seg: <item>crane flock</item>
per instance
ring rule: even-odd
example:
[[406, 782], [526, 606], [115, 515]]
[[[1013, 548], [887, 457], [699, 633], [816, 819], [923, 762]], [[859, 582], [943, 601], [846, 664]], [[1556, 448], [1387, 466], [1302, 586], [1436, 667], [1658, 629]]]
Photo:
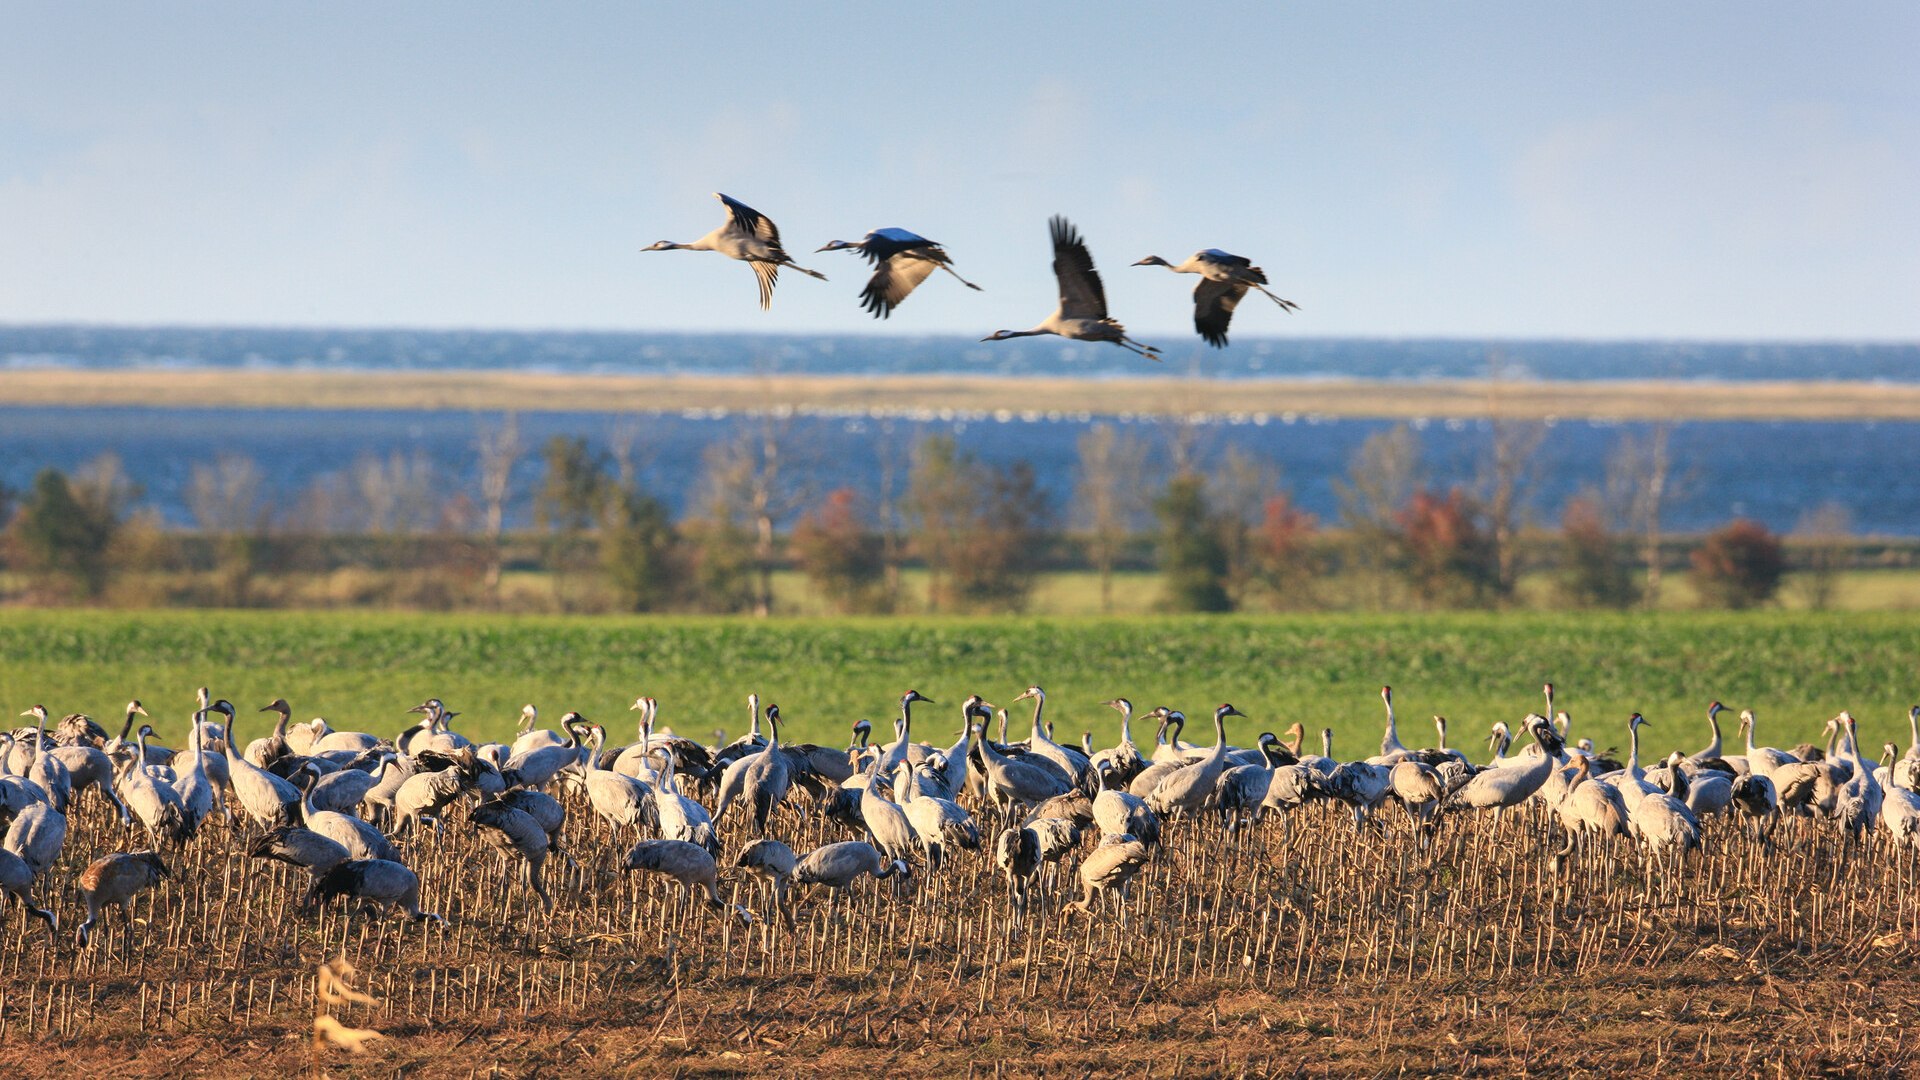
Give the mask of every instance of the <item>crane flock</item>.
[[[793, 927], [796, 885], [838, 897], [869, 877], [902, 893], [937, 888], [957, 860], [991, 860], [1013, 911], [1024, 918], [1053, 895], [1055, 912], [1126, 920], [1131, 882], [1164, 852], [1294, 818], [1316, 803], [1335, 808], [1359, 831], [1406, 835], [1424, 849], [1445, 821], [1483, 818], [1496, 836], [1508, 815], [1560, 834], [1551, 865], [1636, 852], [1649, 889], [1682, 869], [1680, 860], [1731, 830], [1765, 844], [1816, 828], [1849, 842], [1920, 851], [1920, 705], [1908, 713], [1912, 744], [1865, 758], [1854, 717], [1844, 710], [1824, 725], [1825, 745], [1759, 746], [1753, 710], [1740, 712], [1741, 747], [1722, 741], [1719, 701], [1705, 711], [1711, 739], [1700, 752], [1642, 763], [1640, 737], [1649, 720], [1635, 712], [1622, 725], [1629, 751], [1621, 762], [1575, 734], [1546, 683], [1546, 711], [1491, 725], [1485, 766], [1448, 746], [1448, 721], [1435, 715], [1435, 746], [1406, 746], [1388, 686], [1378, 754], [1336, 758], [1333, 728], [1322, 728], [1320, 754], [1305, 749], [1303, 724], [1239, 748], [1226, 738], [1233, 704], [1215, 707], [1210, 745], [1183, 742], [1185, 713], [1162, 705], [1144, 714], [1156, 729], [1151, 745], [1134, 742], [1132, 702], [1115, 697], [1120, 739], [1105, 749], [1054, 742], [1045, 690], [1035, 684], [1007, 701], [1032, 704], [1028, 738], [1008, 739], [1009, 712], [971, 694], [958, 702], [954, 743], [917, 741], [914, 714], [939, 705], [913, 689], [899, 697], [891, 741], [873, 742], [871, 721], [855, 721], [846, 748], [783, 741], [780, 707], [748, 694], [749, 733], [725, 745], [705, 745], [659, 726], [659, 701], [641, 695], [633, 744], [610, 746], [606, 727], [570, 710], [555, 729], [539, 727], [536, 707], [524, 708], [511, 744], [462, 736], [437, 697], [412, 708], [424, 718], [389, 737], [334, 729], [323, 720], [294, 725], [284, 699], [262, 708], [276, 717], [268, 735], [241, 741], [235, 706], [202, 691], [182, 752], [158, 746], [140, 701], [129, 702], [119, 735], [75, 713], [48, 730], [52, 713], [37, 704], [23, 713], [35, 723], [0, 735], [0, 887], [58, 940], [60, 896], [43, 885], [87, 799], [100, 803], [90, 821], [127, 845], [92, 859], [76, 882], [85, 915], [74, 936], [82, 948], [107, 916], [169, 880], [171, 861], [207, 843], [236, 845], [252, 858], [292, 865], [309, 875], [299, 911], [340, 898], [423, 922], [444, 921], [423, 902], [434, 890], [409, 864], [424, 846], [478, 842], [467, 858], [496, 852], [503, 905], [524, 890], [534, 919], [554, 914], [553, 864], [579, 870], [573, 846], [611, 854], [622, 872], [671, 878], [688, 900], [746, 924], [769, 914]], [[720, 882], [730, 876], [756, 886], [752, 905], [723, 897]]]
[[[1056, 215], [1048, 222], [1059, 301], [1053, 314], [1027, 331], [1000, 330], [981, 340], [990, 341], [1049, 334], [1068, 339], [1112, 343], [1149, 359], [1160, 360], [1159, 349], [1132, 340], [1108, 311], [1103, 284], [1084, 240], [1068, 219]], [[903, 228], [888, 227], [871, 230], [858, 242], [830, 241], [816, 251], [850, 250], [864, 256], [874, 269], [861, 294], [862, 307], [876, 318], [890, 318], [901, 303], [936, 271], [944, 271], [970, 289], [981, 292], [981, 287], [959, 275], [943, 245]], [[1246, 258], [1208, 247], [1175, 265], [1153, 255], [1132, 264], [1162, 266], [1174, 272], [1199, 274], [1202, 279], [1193, 291], [1195, 332], [1208, 344], [1220, 349], [1227, 345], [1227, 330], [1236, 306], [1249, 290], [1257, 290], [1288, 312], [1299, 306], [1268, 291], [1266, 274]], [[688, 244], [660, 240], [643, 251], [687, 250], [715, 252], [748, 264], [757, 276], [761, 309], [769, 309], [780, 270], [787, 269], [825, 281], [823, 273], [796, 265], [782, 246], [779, 229], [769, 217], [726, 194], [714, 193], [726, 209], [727, 221], [700, 239]]]

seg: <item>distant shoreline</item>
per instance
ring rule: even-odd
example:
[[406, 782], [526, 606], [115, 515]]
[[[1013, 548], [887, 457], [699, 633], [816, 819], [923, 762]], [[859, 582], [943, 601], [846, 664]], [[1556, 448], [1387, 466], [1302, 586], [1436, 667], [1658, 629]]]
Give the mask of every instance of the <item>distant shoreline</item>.
[[685, 410], [926, 411], [1038, 413], [1308, 415], [1380, 418], [1548, 418], [1640, 420], [1920, 420], [1920, 385], [1833, 381], [1807, 382], [1426, 380], [1099, 378], [945, 375], [580, 375], [502, 371], [130, 370], [44, 368], [0, 372], [0, 405], [324, 410], [397, 409], [472, 411], [680, 412]]

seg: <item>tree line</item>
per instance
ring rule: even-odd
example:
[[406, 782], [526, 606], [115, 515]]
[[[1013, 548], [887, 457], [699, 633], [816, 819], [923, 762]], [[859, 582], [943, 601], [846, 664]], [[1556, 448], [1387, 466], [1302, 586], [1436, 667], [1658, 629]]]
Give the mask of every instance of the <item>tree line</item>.
[[[466, 491], [447, 484], [422, 457], [368, 455], [314, 484], [293, 507], [269, 507], [258, 463], [228, 453], [193, 466], [186, 497], [194, 528], [164, 528], [111, 454], [71, 473], [43, 468], [24, 491], [0, 490], [0, 597], [12, 602], [235, 606], [382, 606], [579, 611], [777, 612], [779, 575], [797, 570], [824, 604], [844, 613], [1023, 611], [1042, 572], [1079, 569], [1097, 578], [1101, 609], [1114, 609], [1116, 588], [1154, 588], [1156, 606], [1171, 612], [1369, 608], [1493, 608], [1527, 602], [1598, 608], [1659, 604], [1666, 574], [1684, 569], [1701, 603], [1740, 609], [1775, 601], [1790, 569], [1808, 607], [1830, 606], [1840, 571], [1858, 557], [1844, 510], [1826, 505], [1805, 515], [1789, 544], [1759, 523], [1737, 519], [1705, 536], [1668, 537], [1661, 518], [1690, 482], [1671, 459], [1664, 428], [1619, 441], [1598, 479], [1546, 523], [1527, 516], [1543, 424], [1498, 420], [1477, 476], [1442, 484], [1424, 473], [1418, 433], [1403, 425], [1367, 438], [1335, 484], [1338, 514], [1326, 523], [1297, 506], [1276, 465], [1234, 446], [1209, 456], [1195, 427], [1176, 424], [1161, 451], [1168, 468], [1149, 469], [1150, 443], [1137, 432], [1098, 422], [1079, 438], [1071, 498], [1050, 499], [1029, 463], [988, 463], [950, 434], [924, 434], [903, 447], [885, 432], [879, 490], [819, 489], [782, 418], [772, 415], [705, 450], [697, 496], [679, 517], [641, 481], [632, 434], [603, 447], [567, 435], [527, 448], [511, 415], [482, 429], [474, 445], [477, 478]], [[531, 491], [515, 491], [516, 464], [536, 455], [541, 477]], [[531, 505], [531, 524], [508, 528], [509, 505]]]

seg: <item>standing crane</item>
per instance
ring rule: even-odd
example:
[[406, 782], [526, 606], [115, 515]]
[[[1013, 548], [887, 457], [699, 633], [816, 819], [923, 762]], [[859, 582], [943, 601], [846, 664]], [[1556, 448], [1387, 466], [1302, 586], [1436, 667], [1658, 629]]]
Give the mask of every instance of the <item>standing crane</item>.
[[1132, 265], [1139, 266], [1162, 266], [1175, 273], [1200, 275], [1202, 279], [1193, 290], [1195, 329], [1208, 344], [1223, 349], [1227, 343], [1227, 329], [1235, 308], [1249, 290], [1257, 290], [1286, 311], [1297, 311], [1299, 306], [1267, 290], [1268, 279], [1261, 268], [1253, 266], [1249, 259], [1210, 247], [1197, 252], [1177, 266], [1158, 256], [1148, 256]]
[[53, 808], [63, 814], [67, 812], [69, 800], [72, 790], [72, 780], [69, 770], [59, 759], [48, 755], [50, 741], [44, 732], [49, 713], [44, 706], [36, 704], [20, 715], [36, 717], [32, 759], [25, 774], [45, 791]]
[[44, 802], [36, 802], [20, 810], [9, 825], [0, 847], [21, 859], [36, 878], [45, 873], [58, 858], [64, 847], [67, 830], [67, 817]]
[[1102, 762], [1111, 763], [1116, 776], [1123, 786], [1146, 767], [1147, 762], [1131, 734], [1132, 703], [1127, 698], [1116, 698], [1101, 703], [1118, 711], [1121, 717], [1121, 728], [1119, 742], [1112, 747], [1097, 752], [1090, 757], [1090, 766], [1098, 773]]
[[488, 800], [478, 804], [471, 810], [471, 821], [479, 827], [482, 839], [512, 861], [517, 856], [521, 864], [521, 878], [539, 898], [545, 911], [550, 913], [555, 905], [540, 876], [551, 846], [549, 834], [531, 815], [501, 800]]
[[855, 840], [832, 843], [815, 848], [800, 860], [789, 879], [794, 884], [825, 886], [837, 894], [851, 886], [855, 880], [863, 876], [885, 879], [895, 875], [906, 876], [910, 866], [902, 859], [886, 860], [878, 850], [864, 841]]
[[58, 920], [56, 914], [50, 910], [37, 907], [32, 903], [31, 892], [36, 875], [29, 865], [18, 855], [9, 850], [0, 849], [0, 900], [8, 893], [16, 898], [28, 914], [45, 922], [51, 935], [58, 935]]
[[315, 901], [323, 905], [335, 897], [357, 899], [379, 910], [396, 907], [416, 922], [429, 920], [444, 925], [442, 916], [421, 910], [419, 904], [420, 879], [413, 871], [399, 862], [381, 859], [356, 859], [340, 864], [324, 874], [314, 885], [312, 895]]
[[118, 906], [127, 920], [131, 921], [132, 901], [137, 894], [158, 883], [161, 878], [170, 876], [170, 871], [158, 855], [149, 850], [130, 853], [114, 853], [94, 860], [81, 874], [78, 883], [81, 898], [87, 909], [87, 917], [77, 929], [78, 944], [83, 947], [88, 943], [91, 929], [98, 921], [102, 910], [110, 906]]
[[1076, 229], [1064, 217], [1056, 215], [1050, 219], [1049, 226], [1054, 254], [1052, 266], [1058, 283], [1059, 304], [1054, 313], [1033, 328], [1025, 331], [999, 330], [981, 340], [991, 341], [1052, 334], [1068, 339], [1113, 343], [1144, 357], [1159, 361], [1158, 349], [1129, 339], [1123, 326], [1109, 316], [1103, 285], [1090, 254]]
[[791, 784], [791, 771], [782, 753], [779, 738], [780, 722], [778, 705], [768, 704], [766, 711], [770, 734], [766, 747], [750, 759], [744, 774], [744, 792], [752, 809], [754, 824], [759, 835], [766, 836], [768, 817], [786, 796]]
[[773, 904], [790, 927], [794, 924], [787, 903], [788, 882], [798, 863], [798, 857], [786, 843], [772, 839], [761, 839], [748, 846], [736, 857], [735, 866], [745, 870], [767, 885]]
[[970, 289], [981, 291], [979, 286], [958, 275], [942, 245], [904, 229], [890, 227], [872, 230], [859, 242], [831, 241], [816, 251], [853, 250], [866, 257], [876, 269], [861, 294], [864, 308], [876, 318], [888, 318], [896, 307], [937, 269], [946, 271]]
[[727, 221], [702, 238], [687, 244], [661, 240], [642, 250], [649, 251], [678, 250], [713, 251], [749, 264], [757, 276], [762, 310], [769, 309], [779, 270], [786, 267], [820, 280], [827, 280], [824, 274], [796, 265], [783, 248], [778, 229], [771, 219], [750, 207], [724, 194], [715, 192], [714, 197], [722, 202], [727, 211]]
[[151, 776], [139, 763], [143, 760], [146, 740], [152, 733], [151, 725], [142, 724], [137, 735], [138, 755], [125, 764], [118, 782], [122, 799], [147, 831], [150, 843], [157, 845], [163, 840], [176, 847], [183, 846], [192, 835], [185, 822], [185, 812], [181, 797], [174, 787]]
[[1067, 905], [1065, 909], [1089, 913], [1094, 899], [1117, 892], [1120, 904], [1119, 924], [1126, 925], [1126, 903], [1130, 883], [1151, 858], [1151, 849], [1132, 835], [1108, 836], [1082, 861], [1079, 871], [1083, 889], [1081, 899]]
[[297, 806], [301, 797], [300, 791], [284, 779], [249, 761], [236, 750], [232, 729], [235, 722], [233, 706], [223, 699], [208, 706], [208, 712], [220, 712], [226, 717], [228, 734], [225, 750], [230, 782], [243, 808], [254, 821], [265, 828], [271, 828], [287, 819], [290, 807]]
[[685, 840], [642, 840], [627, 853], [622, 868], [628, 872], [661, 873], [673, 878], [684, 887], [689, 904], [698, 901], [698, 891], [704, 891], [708, 906], [722, 912], [730, 912], [749, 924], [753, 915], [749, 911], [720, 899], [716, 885], [718, 869], [714, 857], [706, 848]]
[[1163, 817], [1175, 816], [1198, 810], [1212, 794], [1225, 765], [1227, 745], [1225, 727], [1226, 716], [1245, 716], [1231, 704], [1221, 704], [1214, 711], [1216, 742], [1205, 758], [1191, 766], [1177, 770], [1160, 782], [1148, 798], [1148, 805]]

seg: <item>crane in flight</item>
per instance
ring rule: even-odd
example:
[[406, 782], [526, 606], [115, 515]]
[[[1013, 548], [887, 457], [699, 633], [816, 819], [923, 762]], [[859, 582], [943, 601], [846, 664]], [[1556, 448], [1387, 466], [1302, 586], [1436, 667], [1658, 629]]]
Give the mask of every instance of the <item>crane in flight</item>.
[[816, 251], [853, 250], [866, 257], [876, 268], [861, 294], [864, 308], [876, 318], [888, 318], [896, 307], [937, 269], [944, 270], [972, 290], [981, 291], [979, 286], [958, 275], [942, 245], [904, 229], [888, 227], [872, 230], [859, 242], [831, 241]]
[[1261, 268], [1253, 266], [1249, 259], [1210, 247], [1197, 252], [1176, 266], [1157, 256], [1148, 256], [1132, 265], [1167, 267], [1171, 272], [1199, 274], [1202, 278], [1193, 291], [1195, 328], [1202, 338], [1217, 349], [1227, 345], [1227, 331], [1234, 309], [1250, 289], [1256, 289], [1287, 311], [1298, 311], [1298, 305], [1267, 290], [1268, 279]]
[[749, 264], [758, 278], [761, 308], [768, 310], [780, 268], [785, 267], [824, 281], [826, 275], [797, 265], [783, 249], [777, 226], [767, 217], [750, 207], [724, 194], [715, 192], [715, 196], [727, 209], [727, 222], [698, 240], [687, 244], [661, 240], [648, 247], [643, 251], [680, 250], [714, 251]]
[[1032, 329], [1022, 331], [1000, 330], [981, 340], [988, 341], [1051, 334], [1074, 340], [1111, 342], [1147, 358], [1159, 361], [1158, 349], [1128, 339], [1122, 325], [1109, 317], [1103, 286], [1090, 254], [1078, 232], [1064, 217], [1056, 215], [1050, 219], [1050, 232], [1054, 251], [1053, 268], [1058, 282], [1060, 301], [1055, 312]]

